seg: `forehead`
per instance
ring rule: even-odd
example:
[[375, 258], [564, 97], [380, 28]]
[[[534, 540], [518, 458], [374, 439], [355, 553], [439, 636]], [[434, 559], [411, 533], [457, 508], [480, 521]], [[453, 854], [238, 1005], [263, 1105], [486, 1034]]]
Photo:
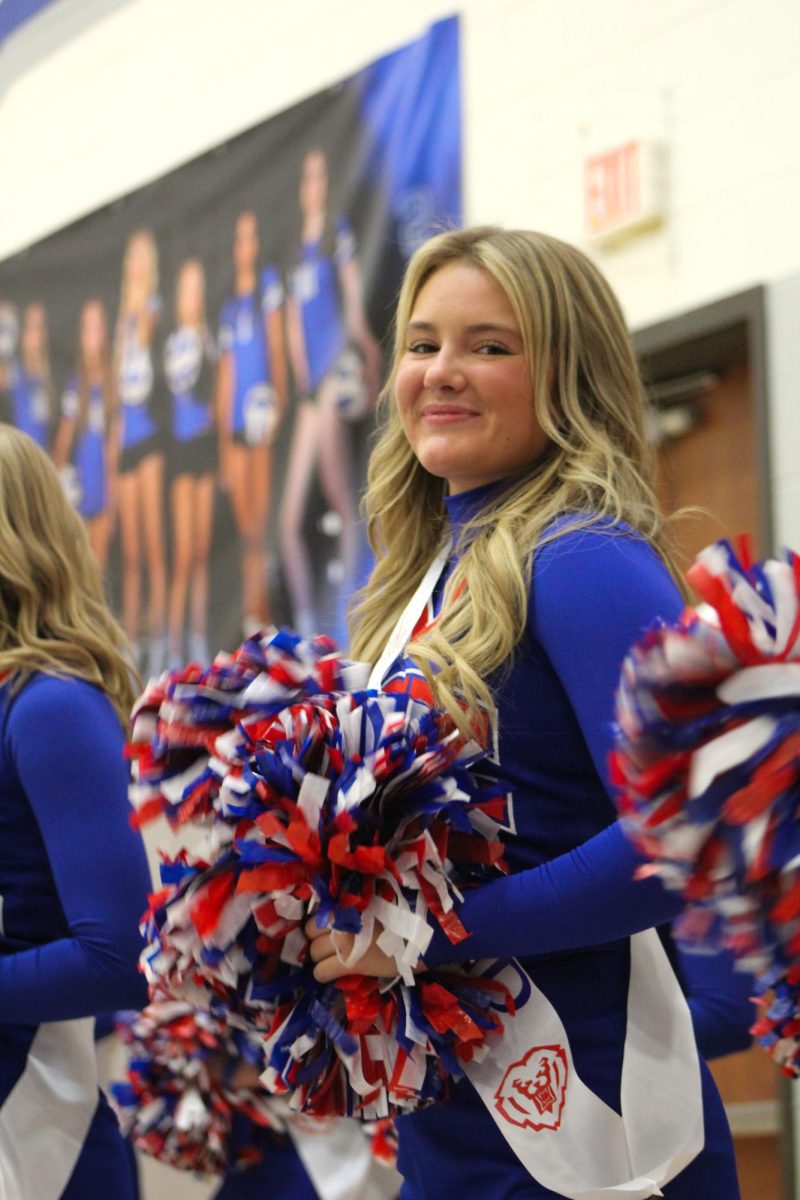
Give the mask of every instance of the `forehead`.
[[303, 164], [303, 172], [307, 177], [311, 175], [320, 173], [326, 171], [326, 159], [324, 154], [320, 151], [312, 151], [306, 157]]
[[139, 255], [151, 254], [154, 248], [154, 241], [146, 231], [142, 230], [132, 235], [129, 244], [129, 253]]
[[89, 321], [103, 319], [104, 315], [104, 310], [99, 300], [90, 300], [84, 306], [82, 314], [84, 321]]
[[236, 234], [249, 236], [253, 234], [257, 231], [257, 221], [255, 213], [251, 210], [246, 210], [239, 214], [236, 224]]
[[436, 270], [421, 287], [412, 306], [410, 321], [464, 320], [469, 323], [478, 319], [484, 321], [490, 318], [517, 326], [517, 320], [511, 303], [504, 289], [485, 269], [467, 261], [454, 261], [446, 264]]

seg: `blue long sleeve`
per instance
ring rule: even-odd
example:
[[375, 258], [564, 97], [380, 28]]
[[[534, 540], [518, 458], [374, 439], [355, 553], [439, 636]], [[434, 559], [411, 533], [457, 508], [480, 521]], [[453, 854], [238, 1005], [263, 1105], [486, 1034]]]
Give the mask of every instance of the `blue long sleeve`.
[[754, 991], [753, 976], [735, 968], [733, 955], [726, 951], [709, 954], [684, 951], [679, 947], [680, 966], [687, 992], [687, 997], [699, 1049], [705, 1058], [710, 1059], [745, 1050], [750, 1046], [752, 1039], [749, 1030], [757, 1018], [757, 1010], [752, 998]]
[[[574, 827], [578, 841], [585, 807], [596, 814], [605, 803], [604, 828], [572, 848], [533, 867], [479, 887], [467, 895], [457, 912], [471, 936], [454, 947], [437, 926], [424, 960], [429, 967], [479, 957], [533, 957], [600, 945], [673, 920], [682, 904], [655, 879], [639, 880], [634, 875], [643, 861], [613, 819], [613, 809], [605, 793], [607, 756], [613, 741], [614, 695], [623, 658], [642, 630], [656, 618], [675, 619], [682, 607], [681, 598], [663, 565], [645, 541], [622, 531], [598, 528], [567, 533], [545, 546], [535, 559], [529, 609], [529, 635], [555, 681], [540, 688], [541, 706], [531, 716], [548, 728], [541, 709], [569, 708], [594, 765], [596, 793], [584, 807], [582, 795], [576, 794], [573, 817], [569, 810], [553, 823], [553, 843], [562, 825]], [[526, 731], [519, 721], [515, 736], [521, 748], [510, 747], [518, 757], [536, 757], [535, 742], [525, 751]], [[552, 775], [553, 783], [575, 771], [568, 750]], [[520, 653], [514, 671], [538, 669], [536, 655]], [[525, 820], [535, 834], [537, 815], [533, 809]]]
[[3, 745], [4, 780], [18, 783], [18, 793], [8, 792], [22, 816], [27, 801], [44, 844], [47, 865], [34, 854], [15, 863], [20, 920], [24, 925], [26, 908], [34, 925], [55, 902], [51, 920], [56, 939], [0, 955], [0, 1023], [31, 1023], [76, 1018], [124, 1007], [141, 1007], [146, 1001], [146, 989], [136, 964], [141, 945], [138, 923], [146, 905], [149, 877], [142, 841], [128, 823], [127, 766], [123, 756], [123, 733], [106, 695], [82, 681], [37, 676], [10, 703]]
[[[682, 605], [664, 570], [643, 542], [613, 533], [596, 531], [567, 535], [544, 549], [535, 566], [531, 601], [530, 632], [544, 650], [577, 721], [598, 776], [605, 782], [605, 767], [612, 740], [613, 698], [623, 657], [638, 634], [656, 615], [673, 620]], [[425, 960], [429, 966], [487, 957], [531, 957], [571, 951], [615, 940], [674, 919], [682, 909], [681, 899], [654, 879], [636, 880], [636, 871], [644, 862], [616, 822], [576, 847], [535, 867], [487, 884], [467, 895], [458, 912], [471, 936], [455, 948], [437, 926]], [[680, 954], [680, 964], [699, 1048], [709, 1059], [744, 1049], [751, 1043], [749, 1029], [755, 1018], [752, 996], [752, 977], [734, 968], [731, 954]]]
[[457, 908], [460, 919], [471, 936], [454, 946], [437, 925], [423, 960], [430, 967], [482, 958], [533, 957], [579, 949], [612, 941], [673, 920], [683, 907], [678, 895], [668, 893], [656, 879], [634, 880], [634, 872], [642, 861], [616, 822], [581, 846], [538, 867], [488, 883], [469, 893]]

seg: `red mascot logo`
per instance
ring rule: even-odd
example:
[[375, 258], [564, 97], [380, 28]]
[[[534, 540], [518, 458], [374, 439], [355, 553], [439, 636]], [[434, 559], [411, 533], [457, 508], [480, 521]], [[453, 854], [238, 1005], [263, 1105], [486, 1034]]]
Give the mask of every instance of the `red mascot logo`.
[[566, 1053], [560, 1045], [533, 1046], [522, 1059], [510, 1065], [495, 1095], [496, 1108], [508, 1122], [522, 1128], [558, 1130], [566, 1095], [568, 1067]]

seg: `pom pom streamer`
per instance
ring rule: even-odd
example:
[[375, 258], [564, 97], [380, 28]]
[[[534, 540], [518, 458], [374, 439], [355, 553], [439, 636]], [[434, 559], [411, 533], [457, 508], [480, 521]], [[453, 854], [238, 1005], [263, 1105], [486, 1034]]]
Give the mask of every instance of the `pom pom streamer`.
[[[266, 1088], [288, 1096], [292, 1108], [317, 1115], [347, 1115], [375, 1121], [442, 1098], [462, 1063], [484, 1053], [511, 1002], [495, 984], [457, 971], [414, 974], [437, 921], [453, 943], [467, 936], [453, 907], [463, 888], [503, 869], [497, 830], [505, 802], [498, 784], [475, 768], [476, 755], [447, 718], [411, 696], [351, 690], [360, 677], [358, 665], [338, 661], [320, 638], [308, 643], [285, 633], [249, 642], [230, 659], [219, 657], [207, 672], [194, 667], [164, 677], [147, 690], [135, 713], [134, 742], [140, 820], [165, 810], [174, 824], [202, 821], [208, 830], [205, 846], [163, 863], [163, 889], [150, 899], [142, 966], [154, 992], [198, 1005], [263, 1041]], [[354, 935], [344, 966], [353, 966], [373, 939], [399, 965], [396, 981], [349, 976], [327, 987], [314, 981], [302, 926], [312, 911], [321, 925]]]
[[151, 1004], [140, 1014], [121, 1014], [116, 1029], [129, 1048], [128, 1080], [112, 1084], [112, 1094], [123, 1134], [139, 1149], [169, 1165], [199, 1174], [221, 1174], [232, 1168], [247, 1168], [260, 1160], [265, 1139], [285, 1133], [286, 1105], [259, 1087], [230, 1086], [225, 1080], [231, 1069], [242, 1060], [259, 1069], [263, 1057], [259, 1046], [244, 1032], [232, 1029], [226, 1022], [182, 1003], [160, 1001]]
[[626, 658], [617, 697], [618, 739], [611, 766], [624, 826], [650, 862], [640, 873], [659, 875], [667, 886], [682, 893], [689, 904], [679, 924], [679, 936], [695, 948], [726, 946], [735, 953], [742, 968], [759, 976], [762, 1014], [752, 1031], [789, 1075], [800, 1075], [800, 627], [800, 558], [793, 553], [753, 566], [743, 545], [738, 558], [731, 544], [721, 541], [700, 553], [687, 577], [704, 603], [686, 609], [678, 624], [650, 628]]
[[369, 669], [363, 664], [339, 659], [329, 638], [302, 639], [287, 629], [251, 637], [232, 655], [220, 653], [209, 668], [193, 664], [152, 680], [131, 712], [132, 737], [126, 752], [133, 761], [134, 782], [129, 793], [140, 826], [164, 813], [173, 826], [211, 817], [220, 786], [224, 784], [232, 806], [249, 790], [240, 775], [252, 743], [247, 727], [306, 697], [320, 693], [355, 690], [364, 685]]

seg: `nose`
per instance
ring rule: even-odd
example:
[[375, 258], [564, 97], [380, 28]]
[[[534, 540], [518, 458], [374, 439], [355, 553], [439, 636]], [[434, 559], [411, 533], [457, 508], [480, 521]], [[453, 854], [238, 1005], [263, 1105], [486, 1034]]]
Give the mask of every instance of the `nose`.
[[462, 367], [457, 354], [447, 347], [442, 346], [435, 355], [429, 360], [424, 379], [425, 387], [432, 392], [453, 391], [460, 391], [465, 385], [465, 379]]

